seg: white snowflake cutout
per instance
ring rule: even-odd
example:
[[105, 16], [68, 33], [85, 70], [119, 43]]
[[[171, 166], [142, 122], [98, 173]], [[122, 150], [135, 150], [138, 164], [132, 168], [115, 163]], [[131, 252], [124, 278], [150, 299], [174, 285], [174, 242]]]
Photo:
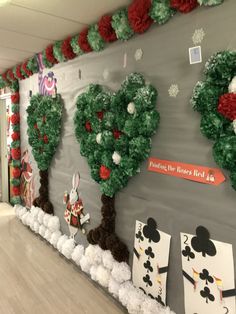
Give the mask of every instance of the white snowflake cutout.
[[177, 97], [177, 96], [179, 92], [179, 88], [177, 84], [172, 84], [169, 89], [168, 92], [170, 97]]
[[143, 56], [143, 52], [141, 48], [140, 48], [138, 49], [137, 49], [134, 56], [136, 61], [137, 61], [141, 60]]
[[203, 41], [205, 34], [204, 30], [202, 29], [204, 28], [199, 28], [201, 29], [196, 29], [193, 34], [192, 39], [192, 40], [194, 44], [195, 45], [199, 44]]

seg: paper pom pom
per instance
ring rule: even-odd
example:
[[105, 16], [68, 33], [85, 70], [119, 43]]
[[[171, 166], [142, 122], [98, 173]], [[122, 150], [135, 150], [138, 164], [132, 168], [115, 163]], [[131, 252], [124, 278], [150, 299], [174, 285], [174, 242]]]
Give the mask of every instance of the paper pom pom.
[[112, 27], [115, 31], [117, 38], [121, 40], [127, 40], [133, 36], [134, 32], [131, 28], [129, 24], [128, 16], [126, 8], [122, 10], [120, 10], [113, 15], [111, 25], [112, 23]]
[[97, 269], [97, 273], [96, 276], [97, 280], [101, 286], [106, 287], [104, 288], [108, 288], [110, 276], [110, 271], [105, 268], [101, 265], [99, 265]]
[[97, 281], [97, 272], [98, 266], [96, 265], [92, 265], [90, 269], [90, 275], [92, 280]]
[[152, 25], [153, 21], [150, 17], [149, 13], [151, 6], [151, 0], [133, 0], [132, 4], [128, 7], [128, 16], [129, 22], [134, 32], [138, 33], [142, 33], [144, 32]]
[[11, 94], [11, 102], [14, 104], [18, 104], [19, 102], [20, 96], [19, 92], [18, 92]]
[[111, 275], [108, 286], [108, 291], [116, 298], [118, 298], [119, 295], [120, 283], [118, 283]]
[[14, 209], [16, 217], [19, 217], [19, 214], [22, 208], [23, 207], [19, 204], [15, 205], [14, 204]]
[[24, 214], [27, 213], [27, 209], [26, 208], [21, 206], [21, 207], [18, 212], [18, 217], [21, 219]]
[[236, 162], [236, 136], [234, 135], [232, 136], [224, 136], [219, 138], [215, 143], [213, 147], [213, 155], [215, 160], [218, 164], [221, 167], [231, 171], [235, 170]]
[[50, 219], [52, 216], [48, 214], [45, 214], [43, 218], [43, 223], [46, 228], [48, 228], [48, 224]]
[[73, 37], [72, 38], [70, 44], [72, 48], [74, 53], [77, 55], [82, 55], [83, 53], [83, 52], [80, 47], [78, 41], [79, 36], [77, 35]]
[[40, 209], [38, 207], [32, 206], [31, 209], [31, 213], [34, 218], [35, 221], [38, 221], [38, 216]]
[[236, 94], [232, 93], [227, 93], [229, 94], [225, 94], [220, 97], [218, 107], [218, 112], [224, 116], [226, 118], [232, 121], [236, 119]]
[[67, 259], [71, 259], [71, 257], [75, 247], [75, 243], [74, 239], [69, 239], [67, 240], [66, 240], [62, 246], [62, 250], [61, 252]]
[[62, 53], [67, 60], [70, 60], [76, 57], [76, 54], [74, 53], [70, 43], [71, 41], [71, 37], [69, 37], [63, 41], [61, 47], [61, 49]]
[[18, 186], [14, 186], [13, 185], [12, 190], [14, 196], [19, 196], [21, 194], [20, 191], [20, 187]]
[[43, 225], [42, 224], [39, 228], [39, 233], [43, 238], [45, 236], [46, 230], [45, 226]]
[[57, 248], [59, 252], [62, 252], [62, 248], [64, 244], [68, 239], [68, 236], [66, 235], [62, 235], [58, 240], [57, 244]]
[[[161, 306], [154, 300], [149, 297], [145, 297], [144, 301], [141, 306], [141, 313], [146, 314], [152, 314], [161, 313], [160, 310], [161, 312]], [[164, 314], [164, 311], [163, 313]]]
[[119, 300], [122, 304], [123, 306], [127, 307], [129, 300], [129, 295], [131, 291], [135, 290], [135, 289], [133, 285], [130, 281], [128, 281], [124, 283], [120, 286], [119, 293]]
[[54, 231], [60, 230], [60, 221], [58, 217], [56, 216], [51, 216], [50, 214], [50, 217], [48, 221], [48, 229], [52, 232], [56, 232]]
[[48, 229], [47, 228], [44, 236], [44, 237], [49, 243], [50, 241], [52, 236], [52, 232]]
[[121, 160], [121, 157], [119, 153], [115, 151], [112, 156], [112, 158], [113, 162], [117, 165], [119, 165]]
[[130, 102], [127, 107], [127, 110], [129, 114], [135, 114], [136, 112], [135, 104], [132, 102]]
[[105, 166], [103, 164], [100, 168], [100, 170], [99, 174], [101, 179], [105, 180], [109, 179], [111, 172], [111, 170]]
[[27, 220], [29, 213], [28, 211], [26, 212], [21, 216], [21, 220], [24, 225], [26, 225]]
[[93, 50], [98, 52], [104, 49], [105, 43], [104, 45], [104, 41], [100, 34], [98, 30], [98, 25], [96, 24], [90, 26], [87, 37], [89, 44]]
[[11, 123], [14, 125], [19, 124], [20, 121], [20, 117], [19, 113], [14, 113], [11, 117]]
[[53, 66], [53, 64], [57, 64], [58, 62], [53, 53], [53, 45], [49, 45], [46, 49], [45, 52], [46, 58]]
[[83, 272], [84, 270], [84, 272], [89, 274], [90, 273], [90, 269], [92, 265], [89, 263], [89, 259], [85, 256], [83, 256], [80, 261], [80, 266], [82, 270]]
[[50, 244], [53, 245], [54, 248], [57, 248], [57, 245], [58, 241], [62, 234], [60, 231], [56, 231], [54, 232], [53, 232], [50, 240]]
[[88, 260], [91, 265], [96, 264], [101, 264], [102, 260], [102, 258], [103, 250], [97, 245], [91, 245], [91, 244], [86, 248], [85, 252], [85, 256], [86, 256]]
[[101, 143], [102, 134], [100, 133], [99, 132], [96, 136], [96, 141], [98, 144], [102, 144]]
[[113, 266], [115, 261], [110, 251], [109, 250], [105, 250], [104, 252], [103, 250], [102, 256], [102, 260], [104, 267], [110, 270], [112, 270]]
[[43, 212], [40, 208], [38, 215], [38, 221], [40, 225], [43, 224], [43, 220], [45, 213], [46, 212]]
[[152, 0], [152, 6], [150, 12], [150, 16], [153, 20], [159, 24], [163, 24], [167, 22], [174, 14], [175, 11], [169, 7], [169, 1]]
[[170, 3], [171, 8], [174, 9], [175, 9], [182, 13], [188, 13], [194, 9], [198, 6], [198, 4], [197, 0], [171, 0]]
[[98, 24], [98, 29], [99, 33], [103, 39], [107, 42], [112, 42], [117, 40], [116, 34], [113, 28], [112, 27], [111, 23], [112, 21], [112, 17], [109, 15], [104, 15], [100, 20]]
[[80, 265], [80, 261], [84, 254], [84, 246], [82, 245], [77, 245], [74, 249], [73, 253], [72, 251], [71, 259], [78, 265]]
[[88, 32], [88, 28], [86, 28], [80, 32], [78, 42], [80, 47], [83, 52], [91, 52], [92, 50], [92, 49], [89, 43], [87, 38]]
[[131, 272], [130, 268], [128, 264], [124, 262], [121, 263], [115, 262], [113, 266], [113, 268], [111, 274], [116, 281], [120, 283], [122, 283], [126, 281], [130, 280], [131, 276]]
[[145, 300], [145, 296], [144, 292], [137, 288], [133, 289], [129, 292], [129, 296], [127, 306], [128, 311], [130, 314], [134, 314], [139, 313], [141, 312], [141, 308], [144, 301]]
[[229, 88], [228, 89], [229, 93], [236, 93], [236, 75], [231, 81], [229, 85]]

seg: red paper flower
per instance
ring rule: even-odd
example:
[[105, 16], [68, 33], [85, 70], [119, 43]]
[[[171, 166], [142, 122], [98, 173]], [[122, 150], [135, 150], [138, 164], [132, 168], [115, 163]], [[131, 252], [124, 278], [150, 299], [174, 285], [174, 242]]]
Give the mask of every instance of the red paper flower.
[[20, 121], [20, 117], [19, 113], [14, 113], [11, 117], [11, 121], [13, 125], [15, 125], [19, 123]]
[[111, 171], [110, 169], [103, 165], [100, 167], [100, 173], [99, 171], [100, 177], [101, 179], [105, 180], [109, 179]]
[[38, 126], [36, 122], [34, 125], [34, 129], [38, 129]]
[[98, 29], [99, 33], [104, 40], [104, 41], [108, 42], [112, 42], [117, 40], [117, 37], [115, 32], [113, 28], [112, 27], [111, 23], [112, 19], [112, 16], [108, 15], [104, 15], [100, 20], [98, 24]]
[[86, 130], [89, 132], [93, 131], [92, 130], [91, 124], [88, 120], [85, 125]]
[[232, 93], [228, 93], [223, 95], [222, 95], [219, 100], [218, 107], [218, 112], [224, 116], [226, 118], [232, 121], [236, 119], [236, 94]]
[[22, 64], [19, 64], [16, 68], [16, 75], [18, 79], [25, 79], [25, 78], [22, 73], [21, 70], [21, 68]]
[[104, 115], [104, 112], [102, 111], [98, 112], [97, 111], [97, 116], [99, 120], [102, 120]]
[[7, 72], [7, 74], [8, 78], [12, 81], [16, 80], [16, 79], [12, 70], [13, 69], [9, 69]]
[[20, 139], [20, 133], [18, 132], [13, 132], [11, 135], [12, 140], [15, 141]]
[[153, 21], [149, 15], [149, 13], [151, 6], [152, 5], [151, 0], [134, 0], [130, 6], [128, 8], [128, 15], [129, 23], [134, 32], [138, 33], [142, 33], [144, 32], [152, 25]]
[[47, 135], [43, 135], [45, 136], [43, 137], [44, 143], [48, 144], [46, 143], [48, 143], [48, 139]]
[[73, 51], [71, 45], [70, 46], [71, 37], [69, 37], [63, 41], [61, 48], [62, 53], [66, 59], [70, 60], [71, 59], [75, 58], [76, 56], [76, 55]]
[[78, 40], [78, 43], [81, 49], [85, 52], [91, 52], [92, 50], [92, 49], [87, 39], [88, 32], [88, 28], [85, 28], [84, 30], [80, 32]]
[[18, 104], [19, 103], [19, 99], [20, 97], [19, 92], [14, 92], [16, 93], [11, 94], [11, 102], [14, 104]]
[[11, 154], [13, 159], [18, 160], [21, 158], [21, 152], [20, 148], [12, 148], [11, 150]]
[[115, 139], [119, 139], [119, 137], [120, 137], [122, 133], [118, 130], [113, 130], [113, 135]]
[[170, 4], [171, 8], [175, 9], [182, 13], [188, 13], [194, 9], [198, 6], [198, 4], [197, 0], [171, 0]]
[[13, 172], [12, 173], [14, 178], [19, 178], [21, 174], [21, 170], [20, 169], [15, 167], [14, 169], [13, 167]]
[[13, 195], [18, 196], [20, 195], [20, 187], [18, 186], [13, 186], [12, 189]]
[[23, 72], [25, 72], [27, 76], [28, 77], [34, 74], [27, 68], [28, 60], [27, 61], [23, 63], [21, 69], [22, 67]]
[[46, 49], [45, 51], [46, 59], [52, 64], [57, 64], [58, 62], [56, 58], [54, 57], [53, 50], [53, 45], [49, 45]]

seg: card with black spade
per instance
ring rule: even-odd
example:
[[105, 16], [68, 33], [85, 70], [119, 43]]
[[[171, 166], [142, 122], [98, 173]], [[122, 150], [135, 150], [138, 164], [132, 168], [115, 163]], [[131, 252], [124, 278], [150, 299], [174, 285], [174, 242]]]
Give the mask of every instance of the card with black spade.
[[205, 227], [201, 226], [196, 228], [196, 235], [181, 233], [181, 245], [182, 267], [184, 285], [185, 307], [185, 314], [235, 314], [235, 284], [234, 265], [232, 245], [227, 243], [211, 240], [209, 231]]
[[152, 218], [149, 217], [146, 224], [136, 220], [133, 263], [132, 274], [134, 285], [152, 298], [156, 300], [163, 305], [166, 305], [166, 287], [168, 270], [169, 254], [171, 236], [157, 229], [157, 222]]

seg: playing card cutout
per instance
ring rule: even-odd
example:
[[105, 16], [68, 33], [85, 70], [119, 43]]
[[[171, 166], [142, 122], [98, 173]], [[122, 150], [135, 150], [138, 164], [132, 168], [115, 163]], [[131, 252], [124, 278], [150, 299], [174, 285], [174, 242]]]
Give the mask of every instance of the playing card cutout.
[[[209, 231], [204, 226], [199, 226], [196, 230], [196, 235], [187, 234], [181, 233], [181, 247], [182, 265], [184, 285], [185, 307], [185, 314], [226, 314], [224, 313], [235, 314], [235, 296], [226, 295], [233, 291], [231, 295], [235, 295], [235, 286], [233, 253], [231, 244], [221, 242], [210, 239]], [[190, 258], [191, 253], [194, 253], [194, 258]]]
[[148, 218], [146, 225], [140, 221], [136, 221], [133, 263], [133, 271], [132, 273], [134, 285], [142, 290], [143, 292], [163, 305], [166, 305], [166, 289], [168, 266], [170, 243], [171, 236], [158, 230], [156, 221], [152, 218]]

